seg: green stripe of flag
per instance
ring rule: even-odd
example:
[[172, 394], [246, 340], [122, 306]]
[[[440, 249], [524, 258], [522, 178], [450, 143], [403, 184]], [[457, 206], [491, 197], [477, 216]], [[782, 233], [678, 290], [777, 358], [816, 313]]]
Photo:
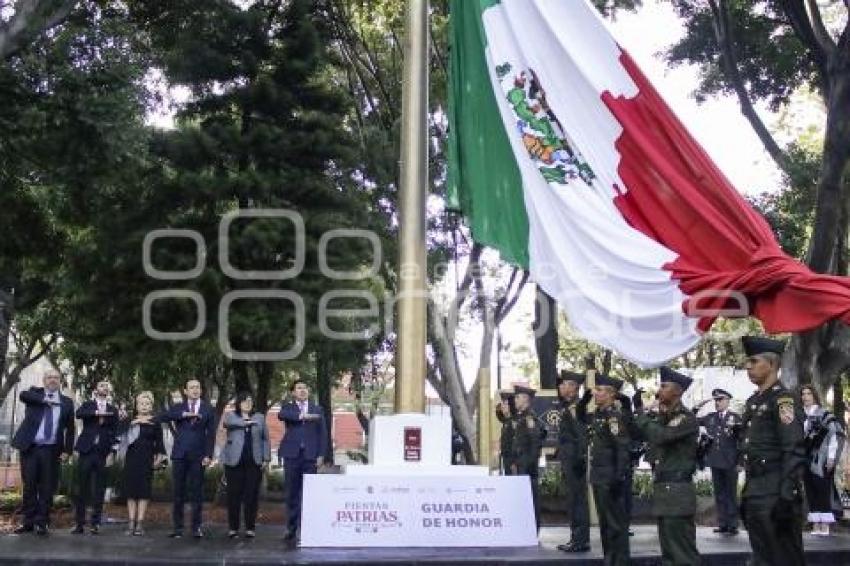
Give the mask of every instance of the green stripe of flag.
[[521, 177], [494, 95], [485, 57], [486, 38], [481, 16], [486, 9], [498, 4], [500, 0], [450, 0], [451, 18], [451, 50], [449, 92], [448, 188], [448, 208], [461, 211], [467, 219], [475, 241], [498, 250], [503, 260], [527, 269], [529, 264], [528, 243], [529, 225], [524, 203]]

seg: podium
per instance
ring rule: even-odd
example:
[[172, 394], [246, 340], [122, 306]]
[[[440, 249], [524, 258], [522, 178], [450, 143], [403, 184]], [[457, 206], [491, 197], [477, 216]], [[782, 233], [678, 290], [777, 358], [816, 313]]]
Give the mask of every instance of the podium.
[[537, 546], [537, 537], [530, 484], [526, 476], [491, 476], [486, 466], [451, 466], [451, 420], [447, 417], [418, 414], [376, 416], [370, 424], [369, 465], [348, 465], [343, 475], [318, 474], [305, 476], [301, 547], [512, 547]]

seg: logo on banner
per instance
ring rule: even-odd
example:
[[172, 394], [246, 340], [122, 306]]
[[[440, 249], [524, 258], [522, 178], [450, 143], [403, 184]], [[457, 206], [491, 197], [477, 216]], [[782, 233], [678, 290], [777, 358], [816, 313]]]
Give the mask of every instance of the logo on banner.
[[398, 511], [385, 502], [375, 501], [346, 501], [342, 506], [336, 509], [333, 526], [337, 528], [350, 529], [357, 533], [369, 532], [377, 533], [383, 530], [398, 528], [402, 526]]

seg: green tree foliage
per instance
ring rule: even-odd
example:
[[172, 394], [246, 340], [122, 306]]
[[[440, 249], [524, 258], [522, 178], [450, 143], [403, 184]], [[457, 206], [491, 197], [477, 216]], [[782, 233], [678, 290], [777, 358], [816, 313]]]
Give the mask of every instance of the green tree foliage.
[[[692, 63], [700, 67], [701, 83], [697, 91], [698, 98], [727, 92], [737, 96], [742, 110], [769, 153], [786, 176], [791, 191], [777, 197], [761, 197], [755, 203], [766, 215], [789, 252], [803, 258], [814, 271], [847, 275], [848, 198], [850, 187], [844, 176], [850, 160], [850, 48], [849, 4], [764, 0], [709, 0], [702, 2], [675, 0], [671, 3], [686, 25], [686, 35], [666, 52], [670, 64]], [[791, 381], [813, 382], [825, 390], [850, 365], [850, 330], [844, 325], [832, 322], [817, 330], [796, 336], [785, 360], [785, 376]], [[785, 107], [802, 87], [821, 98], [826, 117], [821, 147], [814, 152], [802, 150], [800, 144], [782, 148], [759, 116], [754, 103], [763, 100], [774, 110]], [[801, 244], [803, 239], [808, 240], [804, 250]], [[806, 223], [801, 231], [798, 223]]]

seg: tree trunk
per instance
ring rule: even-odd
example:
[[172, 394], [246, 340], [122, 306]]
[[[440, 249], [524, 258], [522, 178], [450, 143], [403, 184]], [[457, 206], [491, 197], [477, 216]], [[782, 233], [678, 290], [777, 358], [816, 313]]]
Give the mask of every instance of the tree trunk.
[[270, 402], [269, 398], [271, 382], [274, 374], [275, 367], [273, 362], [264, 361], [255, 363], [256, 384], [255, 405], [257, 409], [265, 414], [270, 407]]
[[477, 459], [474, 448], [477, 444], [477, 430], [474, 419], [474, 413], [467, 403], [467, 397], [455, 350], [455, 345], [448, 336], [448, 331], [441, 315], [433, 301], [429, 301], [430, 324], [429, 328], [430, 342], [434, 351], [436, 364], [440, 372], [427, 372], [427, 378], [440, 396], [442, 401], [449, 406], [454, 425], [466, 442], [465, 453], [468, 463], [476, 463]]
[[[830, 72], [827, 105], [827, 125], [825, 133], [821, 177], [818, 186], [815, 221], [806, 262], [812, 270], [822, 273], [847, 274], [848, 197], [850, 181], [846, 177], [850, 156], [850, 114], [846, 111], [850, 106], [850, 52], [845, 48], [836, 51], [829, 65]], [[783, 382], [789, 386], [812, 382], [821, 394], [830, 389], [840, 375], [850, 367], [850, 331], [845, 324], [830, 322], [817, 329], [794, 336], [783, 361]]]
[[[14, 295], [6, 289], [0, 287], [0, 376], [5, 375], [12, 322], [14, 314]], [[8, 392], [8, 388], [0, 401], [0, 405], [2, 405], [3, 400]], [[3, 383], [4, 388], [5, 390], [5, 383]]]
[[237, 392], [249, 391], [250, 393], [253, 389], [249, 373], [249, 366], [250, 362], [242, 361], [233, 361], [234, 381], [234, 390]]
[[833, 414], [839, 419], [841, 423], [846, 423], [846, 405], [844, 399], [844, 375], [841, 375], [836, 381], [833, 387]]
[[558, 344], [557, 319], [557, 308], [555, 300], [547, 294], [538, 286], [535, 304], [535, 344], [539, 361], [540, 387], [544, 389], [554, 389], [556, 385]]
[[328, 464], [333, 464], [334, 452], [332, 439], [333, 419], [332, 397], [333, 369], [333, 363], [324, 346], [316, 352], [316, 376], [318, 404], [323, 408], [326, 418], [326, 440], [327, 452], [324, 456], [325, 460]]

